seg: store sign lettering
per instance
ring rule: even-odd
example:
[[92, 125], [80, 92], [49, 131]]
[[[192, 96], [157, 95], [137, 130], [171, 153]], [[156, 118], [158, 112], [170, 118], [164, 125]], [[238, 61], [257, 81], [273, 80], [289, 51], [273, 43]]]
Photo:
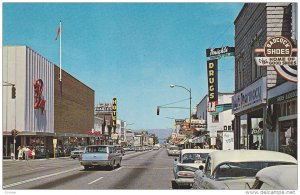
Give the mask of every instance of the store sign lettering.
[[115, 127], [116, 127], [117, 115], [117, 98], [113, 98], [112, 105], [112, 126]]
[[240, 92], [235, 94], [232, 98], [232, 109], [233, 113], [237, 113], [242, 111], [253, 107], [265, 102], [266, 96], [266, 78], [264, 77], [262, 78], [251, 85]]
[[208, 62], [207, 60], [207, 65], [208, 83], [208, 95], [209, 101], [208, 112], [214, 112], [216, 109], [218, 98], [218, 70], [217, 72], [218, 66], [218, 61], [216, 60], [209, 60]]
[[274, 66], [275, 69], [279, 75], [280, 75], [288, 81], [297, 82], [297, 57], [293, 56], [292, 55], [293, 52], [297, 52], [297, 48], [292, 48], [292, 45], [288, 38], [281, 36], [276, 36], [268, 39], [262, 49], [260, 48], [255, 49], [256, 54], [257, 53], [263, 53], [264, 57], [255, 57], [255, 60], [258, 66]]
[[41, 109], [42, 113], [46, 112], [45, 111], [45, 107], [46, 99], [45, 101], [42, 95], [43, 89], [44, 89], [44, 85], [42, 79], [39, 79], [34, 81], [34, 109]]

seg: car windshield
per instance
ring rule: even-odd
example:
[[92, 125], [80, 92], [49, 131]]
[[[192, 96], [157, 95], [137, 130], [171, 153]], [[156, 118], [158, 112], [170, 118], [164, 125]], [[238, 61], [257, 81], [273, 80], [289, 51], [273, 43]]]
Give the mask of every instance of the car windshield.
[[200, 163], [204, 160], [205, 160], [208, 155], [208, 153], [185, 153], [184, 155], [183, 153], [182, 159], [182, 163]]
[[86, 148], [86, 152], [91, 153], [107, 153], [106, 147], [104, 146], [90, 146]]
[[170, 150], [179, 150], [179, 147], [170, 147]]
[[287, 165], [292, 164], [294, 163], [284, 162], [228, 162], [222, 164], [218, 166], [215, 172], [215, 178], [218, 180], [224, 180], [234, 178], [248, 177], [252, 177], [254, 178], [257, 172], [264, 168], [272, 166], [281, 165]]

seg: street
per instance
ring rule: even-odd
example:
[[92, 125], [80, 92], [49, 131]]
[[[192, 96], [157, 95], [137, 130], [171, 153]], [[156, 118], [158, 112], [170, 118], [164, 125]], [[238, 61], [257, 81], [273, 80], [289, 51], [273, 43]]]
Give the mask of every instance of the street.
[[108, 170], [103, 168], [99, 169], [92, 169], [85, 171], [82, 166], [79, 165], [78, 159], [74, 160], [67, 157], [63, 158], [22, 161], [10, 161], [12, 160], [3, 161], [3, 189], [7, 190], [28, 189], [55, 189], [60, 190], [87, 189], [147, 189], [171, 189], [171, 179], [173, 178], [172, 167], [174, 157], [168, 157], [165, 147], [161, 149], [157, 150], [140, 152], [127, 152], [123, 158], [121, 167], [113, 170]]

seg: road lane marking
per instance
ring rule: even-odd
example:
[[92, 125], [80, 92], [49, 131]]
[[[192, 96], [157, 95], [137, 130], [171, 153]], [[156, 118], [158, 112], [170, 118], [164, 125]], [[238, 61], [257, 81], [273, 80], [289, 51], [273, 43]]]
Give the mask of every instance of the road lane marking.
[[101, 177], [87, 184], [89, 185], [94, 183], [104, 178], [102, 177]]
[[113, 171], [118, 171], [122, 169], [122, 167], [120, 167], [116, 169]]
[[34, 181], [50, 177], [58, 175], [69, 172], [76, 170], [82, 167], [78, 167], [76, 168], [75, 168], [68, 170], [60, 172], [55, 173], [48, 175], [46, 175], [30, 179], [14, 183], [3, 186], [3, 190], [4, 189], [20, 185]]

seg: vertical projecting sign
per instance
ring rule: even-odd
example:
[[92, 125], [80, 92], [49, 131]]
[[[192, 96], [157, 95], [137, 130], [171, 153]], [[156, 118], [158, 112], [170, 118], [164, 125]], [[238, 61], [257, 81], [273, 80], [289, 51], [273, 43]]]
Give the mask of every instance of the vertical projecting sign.
[[42, 115], [45, 111], [45, 105], [46, 101], [42, 95], [43, 89], [44, 89], [44, 85], [42, 79], [39, 79], [34, 81], [34, 109], [41, 109], [42, 113]]
[[115, 127], [116, 127], [117, 115], [117, 98], [113, 98], [112, 105], [112, 114], [113, 112], [112, 120], [112, 124], [113, 122], [112, 126]]
[[208, 81], [208, 112], [215, 112], [216, 110], [216, 106], [218, 103], [218, 65], [218, 61], [216, 58], [215, 60], [211, 60], [207, 61], [207, 65]]

